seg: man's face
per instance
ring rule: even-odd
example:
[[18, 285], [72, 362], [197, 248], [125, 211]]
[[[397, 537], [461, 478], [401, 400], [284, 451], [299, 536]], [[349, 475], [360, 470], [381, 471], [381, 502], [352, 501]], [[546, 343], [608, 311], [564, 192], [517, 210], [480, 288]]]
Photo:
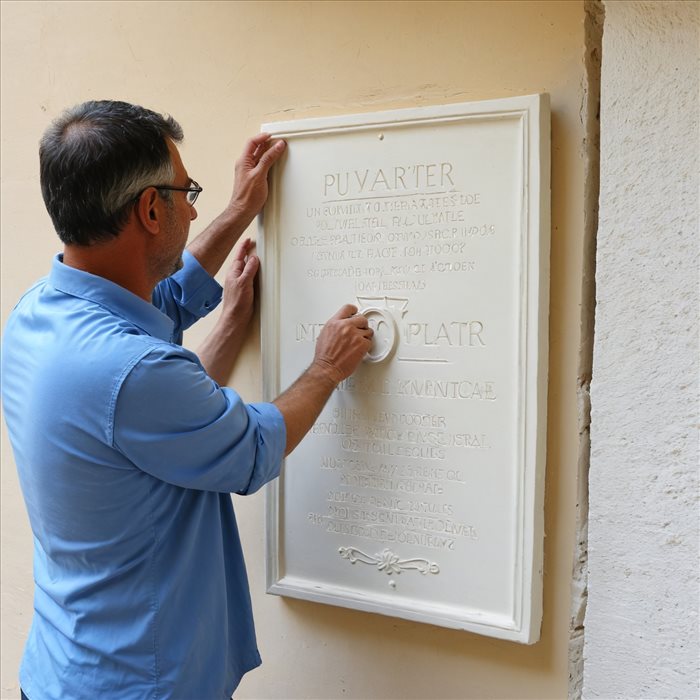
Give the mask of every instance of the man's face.
[[[163, 239], [158, 262], [159, 271], [164, 278], [171, 275], [182, 267], [182, 254], [188, 239], [190, 223], [197, 215], [196, 209], [187, 202], [187, 192], [179, 191], [169, 191], [170, 198], [164, 202], [167, 208], [166, 215], [166, 234]], [[168, 145], [175, 174], [173, 186], [182, 187], [189, 187], [192, 182], [182, 162], [179, 152], [174, 144], [168, 139]]]

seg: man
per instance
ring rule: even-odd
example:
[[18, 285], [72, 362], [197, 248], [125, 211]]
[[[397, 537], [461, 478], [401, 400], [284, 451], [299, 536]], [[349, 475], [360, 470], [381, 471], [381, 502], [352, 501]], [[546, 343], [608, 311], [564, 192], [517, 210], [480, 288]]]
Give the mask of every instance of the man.
[[197, 355], [181, 346], [183, 331], [219, 303], [222, 289], [212, 278], [267, 198], [267, 173], [286, 147], [262, 134], [250, 140], [237, 163], [234, 190], [229, 206], [184, 250], [200, 187], [187, 173], [176, 147], [183, 133], [176, 121], [127, 103], [105, 101], [80, 104], [57, 119], [46, 132], [40, 145], [41, 192], [65, 251], [53, 260], [51, 273], [24, 294], [8, 321], [2, 347], [3, 397], [5, 413], [34, 538], [35, 613], [21, 668], [20, 684], [30, 700], [98, 698], [217, 700], [230, 697], [245, 672], [259, 665], [246, 573], [229, 493], [250, 494], [279, 474], [280, 462], [309, 430], [337, 383], [351, 374], [370, 347], [372, 331], [354, 306], [345, 306], [323, 327], [310, 368], [275, 402], [245, 405], [226, 384], [252, 312], [254, 278], [259, 264], [248, 239], [241, 241], [226, 279], [221, 318]]

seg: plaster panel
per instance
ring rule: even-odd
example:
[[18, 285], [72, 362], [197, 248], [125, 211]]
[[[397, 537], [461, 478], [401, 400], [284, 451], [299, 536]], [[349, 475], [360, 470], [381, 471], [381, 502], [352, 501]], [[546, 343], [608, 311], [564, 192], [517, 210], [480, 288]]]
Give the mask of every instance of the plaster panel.
[[373, 347], [356, 373], [339, 387], [304, 441], [287, 460], [281, 478], [268, 493], [268, 590], [274, 593], [392, 615], [529, 643], [538, 640], [541, 615], [542, 503], [546, 382], [549, 226], [549, 113], [546, 95], [485, 102], [268, 124], [263, 129], [288, 141], [287, 155], [275, 170], [263, 222], [263, 368], [266, 399], [272, 399], [307, 367], [323, 323], [344, 303], [355, 303], [376, 331]]

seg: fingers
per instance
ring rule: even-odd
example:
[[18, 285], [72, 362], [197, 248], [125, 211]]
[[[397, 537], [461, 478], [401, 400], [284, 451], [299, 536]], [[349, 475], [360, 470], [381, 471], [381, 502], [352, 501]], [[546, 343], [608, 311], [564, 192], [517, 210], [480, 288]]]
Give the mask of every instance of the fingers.
[[358, 310], [356, 306], [350, 304], [346, 304], [337, 311], [331, 318], [331, 320], [338, 320], [352, 317], [356, 314]]
[[274, 163], [280, 157], [286, 146], [286, 142], [282, 140], [272, 141], [270, 135], [263, 132], [251, 138], [246, 142], [241, 159], [241, 163], [246, 163], [249, 167], [256, 168], [260, 165], [260, 169], [266, 172]]
[[346, 321], [351, 325], [362, 331], [361, 335], [368, 340], [372, 338], [374, 332], [369, 326], [367, 318], [363, 315], [359, 313], [357, 307], [350, 304], [346, 304], [335, 314], [331, 317], [330, 321]]
[[335, 381], [339, 381], [351, 375], [356, 369], [362, 360], [371, 349], [374, 331], [369, 325], [368, 319], [365, 315], [357, 313], [357, 307], [351, 304], [346, 304], [335, 313], [324, 326], [317, 340], [314, 361], [318, 365], [326, 368], [331, 368], [331, 373]]
[[349, 319], [352, 324], [361, 329], [365, 329], [369, 327], [367, 318], [361, 314], [356, 314]]
[[233, 259], [231, 263], [231, 270], [235, 277], [239, 277], [243, 271], [251, 242], [251, 238], [246, 238], [235, 247], [233, 253]]
[[251, 254], [250, 252], [256, 243], [250, 238], [245, 238], [234, 248], [233, 255], [233, 259], [231, 263], [229, 275], [236, 280], [237, 284], [243, 285], [252, 280], [257, 272], [260, 262], [258, 257]]
[[268, 141], [264, 146], [264, 150], [259, 157], [258, 166], [265, 172], [280, 158], [286, 147], [286, 142], [282, 140], [279, 140], [273, 143]]
[[234, 249], [234, 260], [244, 262], [246, 257], [249, 253], [250, 248], [251, 248], [255, 245], [251, 238], [245, 237]]
[[241, 285], [251, 282], [255, 276], [259, 268], [259, 257], [251, 255], [247, 259], [242, 271], [239, 276], [238, 281]]
[[247, 140], [241, 157], [235, 163], [235, 171], [234, 184], [231, 200], [231, 207], [239, 212], [246, 225], [261, 210], [268, 196], [269, 186], [267, 181], [270, 168], [279, 159], [286, 147], [286, 143], [280, 139], [273, 141], [268, 133], [261, 133]]
[[246, 157], [253, 158], [259, 146], [268, 141], [270, 137], [270, 133], [261, 132], [247, 141], [244, 147], [243, 156]]

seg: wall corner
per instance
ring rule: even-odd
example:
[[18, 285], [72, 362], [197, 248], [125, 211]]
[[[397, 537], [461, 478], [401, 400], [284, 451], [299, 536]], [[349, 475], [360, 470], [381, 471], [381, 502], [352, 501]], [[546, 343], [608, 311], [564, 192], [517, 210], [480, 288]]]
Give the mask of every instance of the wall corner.
[[600, 175], [600, 91], [604, 8], [602, 0], [584, 0], [584, 71], [580, 117], [584, 130], [584, 138], [581, 146], [584, 165], [584, 226], [579, 358], [577, 382], [578, 436], [576, 519], [571, 591], [571, 605], [569, 625], [569, 678], [568, 697], [577, 700], [582, 697], [584, 656], [584, 623], [588, 591], [588, 477], [590, 461], [590, 385], [592, 373], [595, 308], [595, 284], [596, 238], [598, 223], [598, 206]]

